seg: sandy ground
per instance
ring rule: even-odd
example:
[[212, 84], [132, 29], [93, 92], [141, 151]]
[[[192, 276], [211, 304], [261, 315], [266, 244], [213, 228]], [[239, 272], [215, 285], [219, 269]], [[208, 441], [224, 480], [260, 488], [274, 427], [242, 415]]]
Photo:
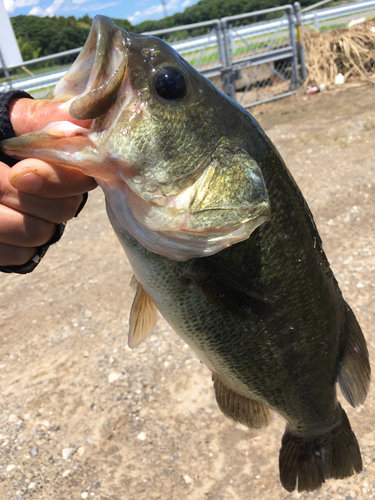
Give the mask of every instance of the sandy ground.
[[[101, 192], [96, 189], [83, 213], [69, 224], [64, 238], [51, 249], [40, 266], [30, 276], [0, 275], [0, 315], [1, 333], [0, 360], [0, 498], [14, 500], [26, 499], [71, 500], [84, 498], [106, 500], [160, 499], [165, 500], [330, 499], [355, 500], [375, 498], [375, 390], [373, 385], [364, 407], [353, 409], [343, 402], [360, 445], [365, 471], [347, 480], [328, 481], [321, 491], [307, 494], [287, 493], [279, 484], [278, 453], [285, 422], [276, 415], [268, 429], [250, 431], [222, 416], [216, 405], [209, 371], [161, 318], [153, 335], [133, 352], [127, 346], [128, 316], [133, 296], [130, 286], [131, 270], [107, 220]], [[308, 96], [297, 96], [252, 110], [281, 152], [310, 204], [329, 259], [346, 298], [353, 308], [366, 336], [372, 358], [375, 350], [375, 87], [360, 87]]]

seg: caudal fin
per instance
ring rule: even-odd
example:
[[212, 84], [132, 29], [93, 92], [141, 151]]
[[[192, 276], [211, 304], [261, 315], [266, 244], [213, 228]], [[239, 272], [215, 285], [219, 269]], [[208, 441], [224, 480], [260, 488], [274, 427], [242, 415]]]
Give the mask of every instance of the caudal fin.
[[282, 445], [279, 456], [280, 478], [282, 485], [287, 491], [291, 492], [297, 487], [299, 492], [319, 489], [326, 479], [334, 478], [340, 479], [354, 475], [362, 470], [362, 461], [357, 441], [345, 412], [342, 408], [341, 423], [327, 434], [310, 439], [296, 436], [287, 427], [282, 440]]

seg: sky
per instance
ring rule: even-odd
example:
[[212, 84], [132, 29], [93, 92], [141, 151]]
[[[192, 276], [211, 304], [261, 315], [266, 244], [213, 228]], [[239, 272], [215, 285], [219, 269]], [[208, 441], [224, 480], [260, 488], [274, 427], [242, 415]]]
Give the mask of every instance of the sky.
[[[97, 14], [106, 15], [110, 17], [128, 19], [134, 25], [146, 20], [155, 20], [164, 17], [164, 8], [160, 0], [86, 0], [2, 0], [9, 16], [21, 15], [54, 16], [62, 16], [66, 17], [72, 15], [78, 18], [86, 14], [93, 18]], [[198, 0], [165, 0], [165, 8], [168, 15], [184, 10], [188, 6], [194, 4]]]

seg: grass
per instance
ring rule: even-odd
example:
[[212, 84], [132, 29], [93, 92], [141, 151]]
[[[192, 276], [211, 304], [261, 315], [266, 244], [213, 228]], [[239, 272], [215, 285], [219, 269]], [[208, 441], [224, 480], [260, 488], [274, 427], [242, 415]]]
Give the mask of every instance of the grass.
[[[266, 40], [260, 41], [254, 41], [254, 38], [249, 38], [244, 40], [240, 40], [236, 42], [237, 47], [232, 54], [233, 57], [258, 51], [265, 49], [268, 45], [271, 39], [271, 37]], [[218, 52], [211, 50], [210, 54], [200, 56], [202, 51], [193, 51], [188, 53], [180, 54], [194, 67], [199, 61], [199, 66], [207, 65], [208, 64], [219, 60]], [[283, 45], [289, 40], [289, 36], [281, 36], [274, 39], [271, 46], [279, 45], [277, 46]], [[247, 41], [249, 45], [245, 45]], [[197, 57], [193, 56], [197, 55]]]
[[322, 33], [330, 31], [347, 27], [347, 23], [340, 23], [338, 24], [329, 25], [325, 26], [321, 26], [318, 31]]

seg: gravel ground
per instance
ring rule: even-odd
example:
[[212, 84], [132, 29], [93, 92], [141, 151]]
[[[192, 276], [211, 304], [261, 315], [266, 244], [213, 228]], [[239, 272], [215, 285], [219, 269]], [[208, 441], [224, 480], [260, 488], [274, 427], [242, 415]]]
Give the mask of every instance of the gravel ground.
[[[373, 386], [364, 406], [354, 409], [343, 403], [359, 442], [364, 462], [364, 472], [346, 480], [328, 481], [320, 491], [307, 494], [289, 494], [280, 486], [278, 474], [278, 454], [285, 421], [276, 415], [267, 429], [249, 430], [223, 417], [215, 404], [209, 371], [161, 318], [153, 335], [133, 352], [127, 346], [128, 316], [133, 296], [130, 286], [131, 270], [106, 218], [102, 193], [97, 189], [90, 197], [88, 205], [79, 218], [70, 223], [62, 240], [50, 250], [40, 266], [29, 276], [1, 275], [0, 280], [0, 320], [2, 335], [0, 350], [0, 498], [19, 499], [71, 500], [85, 498], [97, 500], [179, 499], [200, 500], [291, 499], [358, 500], [375, 498], [375, 411]], [[366, 336], [372, 358], [375, 350], [375, 145], [375, 87], [343, 87], [338, 91], [306, 96], [298, 96], [252, 109], [255, 115], [277, 146], [302, 189], [314, 214], [330, 262], [346, 298], [354, 310]]]

